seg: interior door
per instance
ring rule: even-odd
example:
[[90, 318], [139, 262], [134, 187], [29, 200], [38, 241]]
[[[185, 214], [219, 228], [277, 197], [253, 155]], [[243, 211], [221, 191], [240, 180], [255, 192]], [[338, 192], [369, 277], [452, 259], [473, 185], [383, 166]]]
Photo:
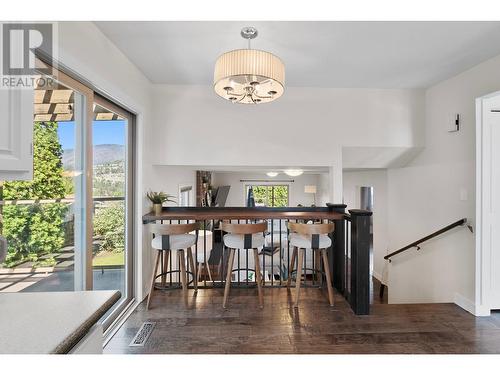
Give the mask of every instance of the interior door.
[[483, 100], [482, 160], [481, 172], [482, 178], [482, 188], [480, 193], [482, 200], [481, 219], [482, 223], [481, 228], [482, 254], [481, 263], [483, 279], [481, 283], [482, 287], [483, 304], [490, 309], [500, 309], [500, 95]]

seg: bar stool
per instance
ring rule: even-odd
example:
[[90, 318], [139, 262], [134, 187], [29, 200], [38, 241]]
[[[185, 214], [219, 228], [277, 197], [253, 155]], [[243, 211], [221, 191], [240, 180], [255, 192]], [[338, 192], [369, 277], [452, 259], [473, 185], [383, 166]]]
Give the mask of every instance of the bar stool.
[[206, 276], [208, 273], [209, 281], [213, 283], [213, 280], [209, 263], [208, 263], [211, 253], [213, 249], [213, 232], [209, 230], [200, 230], [198, 235], [197, 246], [197, 262], [198, 268], [197, 270], [198, 282], [202, 274], [203, 268], [205, 271], [205, 282], [206, 280]]
[[224, 245], [230, 250], [229, 256], [225, 288], [223, 302], [223, 308], [226, 308], [230, 288], [233, 269], [235, 250], [238, 249], [253, 249], [254, 257], [256, 280], [258, 291], [259, 305], [263, 308], [262, 280], [258, 250], [258, 248], [263, 247], [264, 243], [264, 232], [267, 228], [267, 223], [263, 222], [255, 224], [238, 224], [226, 223], [222, 222], [221, 227], [222, 231], [229, 233], [223, 236]]
[[[305, 249], [312, 249], [319, 252], [322, 256], [317, 258], [322, 259], [327, 283], [328, 294], [330, 306], [334, 306], [334, 300], [333, 289], [331, 283], [331, 277], [327, 252], [327, 249], [331, 246], [332, 242], [328, 234], [332, 232], [334, 228], [334, 223], [324, 224], [309, 224], [289, 223], [288, 226], [291, 232], [295, 232], [290, 235], [290, 245], [293, 246], [293, 251], [288, 269], [287, 288], [290, 287], [292, 270], [298, 253], [298, 262], [296, 276], [296, 297], [294, 307], [298, 307], [302, 270], [304, 259]], [[318, 264], [317, 267], [320, 268], [322, 264]]]
[[[197, 292], [197, 277], [193, 259], [192, 248], [195, 244], [197, 240], [197, 235], [190, 234], [191, 231], [197, 231], [199, 227], [199, 223], [192, 223], [190, 224], [150, 224], [150, 229], [154, 237], [151, 243], [152, 248], [157, 250], [157, 253], [151, 281], [150, 290], [147, 302], [147, 309], [149, 309], [150, 304], [155, 285], [155, 281], [158, 277], [162, 276], [162, 282], [164, 285], [168, 267], [168, 261], [170, 256], [170, 252], [176, 252], [180, 268], [180, 275], [183, 292], [187, 296], [187, 283], [186, 261], [184, 251], [187, 248], [187, 256], [193, 275], [193, 279], [195, 290]], [[163, 255], [163, 271], [159, 276], [157, 273], [159, 262]]]

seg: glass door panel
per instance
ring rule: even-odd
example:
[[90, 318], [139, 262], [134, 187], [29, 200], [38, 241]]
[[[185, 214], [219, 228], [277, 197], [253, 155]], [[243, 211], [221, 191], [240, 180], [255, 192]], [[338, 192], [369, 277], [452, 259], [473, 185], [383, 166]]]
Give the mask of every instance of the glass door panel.
[[38, 292], [84, 290], [85, 268], [85, 209], [85, 188], [83, 177], [85, 161], [83, 148], [86, 96], [68, 85], [55, 81], [48, 87], [36, 87], [34, 96], [33, 151], [34, 174], [32, 181], [16, 181], [0, 182], [0, 235], [6, 237], [8, 244], [8, 255], [6, 260], [0, 267], [0, 292]]
[[131, 136], [131, 115], [100, 97], [96, 97], [94, 104], [94, 118], [92, 127], [93, 153], [93, 241], [92, 249], [93, 290], [119, 290], [122, 296], [117, 306], [131, 299], [132, 275], [131, 270], [132, 254], [129, 229], [131, 223], [126, 219], [132, 217], [131, 196], [131, 173], [132, 163], [129, 163]]

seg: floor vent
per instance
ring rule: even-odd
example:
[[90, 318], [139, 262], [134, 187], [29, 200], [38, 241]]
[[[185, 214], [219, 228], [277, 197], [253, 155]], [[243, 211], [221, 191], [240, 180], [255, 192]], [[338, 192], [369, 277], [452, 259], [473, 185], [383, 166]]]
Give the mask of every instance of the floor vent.
[[129, 345], [130, 346], [144, 346], [151, 334], [156, 324], [156, 322], [151, 322], [147, 321], [149, 322], [144, 322], [138, 331]]

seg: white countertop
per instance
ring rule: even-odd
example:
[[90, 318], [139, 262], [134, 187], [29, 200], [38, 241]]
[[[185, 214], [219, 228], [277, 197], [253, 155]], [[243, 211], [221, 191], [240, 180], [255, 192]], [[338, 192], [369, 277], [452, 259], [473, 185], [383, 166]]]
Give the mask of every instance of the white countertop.
[[81, 291], [77, 292], [8, 293], [0, 293], [0, 354], [35, 353], [66, 353], [74, 346], [120, 297], [120, 291]]

